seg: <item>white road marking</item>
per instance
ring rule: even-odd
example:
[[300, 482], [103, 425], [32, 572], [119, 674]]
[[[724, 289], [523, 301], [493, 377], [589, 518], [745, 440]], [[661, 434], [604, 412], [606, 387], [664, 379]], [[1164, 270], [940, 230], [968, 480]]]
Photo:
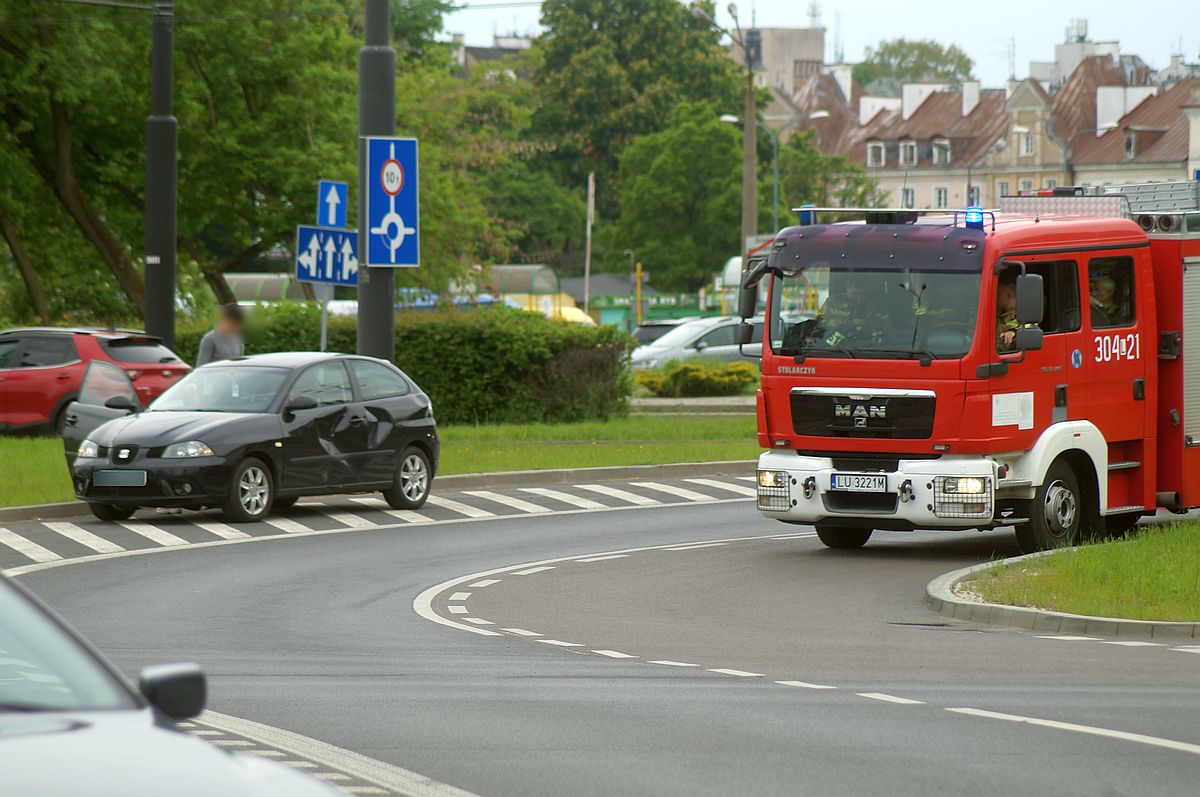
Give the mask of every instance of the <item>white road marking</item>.
[[815, 684], [806, 682], [790, 680], [784, 680], [782, 681], [775, 681], [776, 684], [787, 686], [820, 690], [829, 689], [837, 689], [837, 686]]
[[382, 789], [375, 787], [365, 787], [343, 786], [340, 789], [350, 794], [359, 795], [386, 795], [388, 792]]
[[126, 551], [123, 547], [98, 536], [72, 523], [66, 522], [46, 522], [42, 524], [47, 528], [99, 553], [113, 553]]
[[609, 555], [595, 556], [574, 560], [581, 563], [589, 563], [622, 558], [627, 558], [630, 554], [610, 554]]
[[587, 509], [602, 509], [607, 507], [602, 503], [585, 498], [576, 496], [560, 491], [547, 488], [534, 487], [530, 488], [520, 488], [522, 492], [525, 492], [556, 500], [577, 507]]
[[522, 512], [533, 514], [542, 514], [551, 512], [551, 509], [519, 498], [504, 495], [492, 491], [482, 490], [463, 491], [464, 494], [499, 503]]
[[1195, 653], [1200, 654], [1200, 647], [1190, 646], [1186, 646], [1184, 647], [1179, 647], [1171, 648], [1171, 650], [1181, 652]]
[[282, 517], [266, 517], [261, 521], [284, 532], [290, 534], [309, 532], [313, 530], [296, 521]]
[[654, 660], [647, 663], [667, 666], [688, 668], [691, 667], [698, 667], [699, 665], [692, 663], [681, 662], [670, 660]]
[[493, 625], [496, 623], [480, 618], [467, 617], [462, 620], [473, 623], [477, 625]]
[[639, 657], [623, 653], [618, 651], [602, 649], [591, 650], [592, 653], [616, 659], [635, 659]]
[[541, 638], [541, 639], [534, 640], [549, 645], [564, 647], [585, 647], [580, 643], [575, 643], [558, 640]]
[[436, 506], [456, 512], [465, 516], [474, 518], [491, 517], [495, 517], [495, 513], [469, 506], [454, 500], [431, 494], [427, 498], [427, 503]]
[[166, 546], [187, 545], [187, 540], [144, 521], [118, 521], [118, 524], [130, 531], [140, 535], [160, 545]]
[[916, 700], [875, 692], [869, 692], [865, 693], [855, 693], [860, 697], [903, 705], [924, 705], [923, 701]]
[[328, 518], [351, 528], [374, 528], [377, 524], [363, 517], [350, 512], [333, 509], [326, 504], [322, 504], [319, 511]]
[[504, 628], [501, 630], [517, 635], [531, 637], [541, 636], [540, 633], [518, 628]]
[[253, 747], [254, 743], [246, 740], [232, 739], [213, 739], [209, 741], [216, 746], [225, 747]]
[[706, 502], [715, 500], [713, 497], [672, 485], [668, 485], [655, 482], [631, 482], [630, 484], [638, 487], [668, 494], [688, 501], [701, 502]]
[[709, 672], [734, 676], [743, 677], [763, 677], [763, 674], [732, 669], [720, 668], [715, 668], [706, 670]]
[[277, 758], [285, 756], [286, 754], [280, 751], [274, 750], [255, 749], [246, 751], [246, 752], [263, 757], [272, 758]]
[[317, 768], [317, 764], [308, 761], [298, 760], [284, 760], [279, 763], [295, 768], [302, 769], [313, 769]]
[[700, 544], [679, 546], [666, 548], [663, 550], [676, 551], [683, 551], [722, 546], [726, 544], [722, 542], [713, 542], [711, 543], [704, 543]]
[[512, 571], [513, 575], [525, 576], [555, 569], [553, 566], [541, 566], [537, 567], [533, 567], [518, 571]]
[[60, 555], [5, 528], [0, 527], [0, 544], [6, 545], [19, 553], [36, 562], [47, 562], [62, 559]]
[[313, 772], [312, 776], [321, 780], [330, 782], [345, 781], [351, 780], [350, 776], [344, 774], [331, 772]]
[[1165, 646], [1165, 643], [1158, 643], [1134, 640], [1119, 641], [1107, 640], [1101, 640], [1101, 644], [1105, 644], [1129, 647], [1152, 647]]
[[465, 614], [469, 611], [467, 607], [458, 605], [455, 605], [447, 607], [449, 612], [455, 614]]
[[471, 593], [469, 592], [455, 592], [447, 599], [450, 601], [465, 601], [470, 597]]
[[605, 485], [597, 484], [581, 484], [575, 486], [576, 488], [586, 490], [614, 498], [639, 506], [647, 506], [661, 504], [658, 500], [646, 497], [627, 491]]
[[757, 489], [712, 479], [702, 478], [688, 478], [683, 481], [703, 486], [724, 490], [741, 495], [752, 497], [757, 495]]
[[815, 537], [816, 536], [815, 532], [810, 532], [806, 533], [801, 533], [771, 537], [770, 539], [777, 541], [782, 541], [800, 539]]
[[975, 717], [995, 719], [1081, 733], [1132, 742], [1200, 755], [1200, 745], [1140, 734], [1104, 728], [976, 709], [959, 707], [947, 707], [946, 711]]
[[378, 510], [388, 515], [410, 523], [425, 523], [434, 522], [432, 518], [414, 511], [392, 509], [388, 503], [383, 499], [368, 497], [349, 498], [349, 500]]
[[1048, 639], [1062, 641], [1099, 641], [1101, 638], [1086, 636], [1062, 635], [1035, 635], [1035, 638]]
[[474, 588], [483, 588], [492, 585], [496, 583], [500, 583], [501, 579], [484, 579], [470, 584], [467, 586]]
[[360, 780], [380, 788], [385, 791], [420, 797], [475, 797], [470, 793], [449, 785], [432, 780], [422, 775], [313, 739], [280, 729], [243, 719], [206, 711], [198, 718], [202, 724], [251, 739], [264, 746], [284, 751], [294, 756], [314, 762], [322, 767], [347, 773]]
[[225, 734], [221, 731], [206, 729], [196, 729], [188, 731], [190, 735], [199, 736], [224, 736]]
[[199, 528], [224, 539], [237, 539], [249, 537], [247, 533], [238, 530], [224, 523], [213, 521], [207, 521], [193, 520], [191, 523]]

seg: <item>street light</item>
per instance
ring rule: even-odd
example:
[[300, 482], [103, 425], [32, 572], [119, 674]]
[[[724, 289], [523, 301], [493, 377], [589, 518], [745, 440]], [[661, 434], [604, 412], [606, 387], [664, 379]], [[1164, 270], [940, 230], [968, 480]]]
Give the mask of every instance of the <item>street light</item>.
[[[756, 135], [753, 127], [745, 125], [743, 129], [743, 160], [741, 242], [740, 248], [744, 253], [749, 241], [757, 235], [757, 186], [756, 163]], [[754, 63], [758, 53], [752, 54], [745, 41], [738, 17], [736, 5], [731, 2], [727, 9], [734, 22], [734, 31], [732, 32], [721, 26], [701, 7], [694, 5], [690, 8], [694, 16], [730, 38], [742, 52], [747, 78], [743, 114], [745, 118], [757, 118], [757, 98], [754, 82]]]

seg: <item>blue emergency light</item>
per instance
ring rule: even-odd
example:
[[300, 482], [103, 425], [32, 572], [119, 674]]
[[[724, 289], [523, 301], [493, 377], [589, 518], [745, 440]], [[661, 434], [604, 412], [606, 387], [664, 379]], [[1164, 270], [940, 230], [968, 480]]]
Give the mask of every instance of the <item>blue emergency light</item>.
[[798, 215], [798, 223], [805, 226], [816, 224], [816, 212], [810, 209], [816, 206], [812, 204], [803, 204], [799, 210]]
[[984, 215], [982, 207], [969, 207], [965, 209], [964, 222], [966, 227], [980, 229], [984, 228]]

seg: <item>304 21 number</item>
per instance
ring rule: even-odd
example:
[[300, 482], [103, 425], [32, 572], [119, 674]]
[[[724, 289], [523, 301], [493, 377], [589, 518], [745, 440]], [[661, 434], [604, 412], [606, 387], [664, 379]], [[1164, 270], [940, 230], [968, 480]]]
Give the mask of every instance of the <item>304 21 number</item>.
[[1117, 360], [1135, 360], [1140, 359], [1140, 335], [1136, 333], [1105, 335], [1098, 335], [1093, 339], [1096, 347], [1094, 357], [1095, 363], [1102, 363]]

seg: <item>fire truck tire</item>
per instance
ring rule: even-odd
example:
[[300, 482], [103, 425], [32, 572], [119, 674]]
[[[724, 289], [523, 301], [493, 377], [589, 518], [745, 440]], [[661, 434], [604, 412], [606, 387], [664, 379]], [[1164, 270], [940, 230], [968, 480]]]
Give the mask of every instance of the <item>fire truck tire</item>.
[[1037, 490], [1030, 508], [1030, 522], [1016, 526], [1016, 534], [1022, 551], [1028, 553], [1071, 546], [1080, 538], [1080, 530], [1087, 527], [1084, 522], [1091, 512], [1086, 505], [1087, 499], [1080, 487], [1078, 477], [1068, 462], [1063, 459], [1059, 459], [1051, 464], [1041, 486]]
[[1136, 528], [1137, 523], [1141, 516], [1140, 512], [1106, 516], [1102, 519], [1105, 536], [1112, 539], [1117, 539], [1123, 537]]
[[872, 530], [852, 527], [820, 526], [816, 526], [817, 536], [825, 546], [834, 549], [857, 549], [865, 545], [872, 535]]

